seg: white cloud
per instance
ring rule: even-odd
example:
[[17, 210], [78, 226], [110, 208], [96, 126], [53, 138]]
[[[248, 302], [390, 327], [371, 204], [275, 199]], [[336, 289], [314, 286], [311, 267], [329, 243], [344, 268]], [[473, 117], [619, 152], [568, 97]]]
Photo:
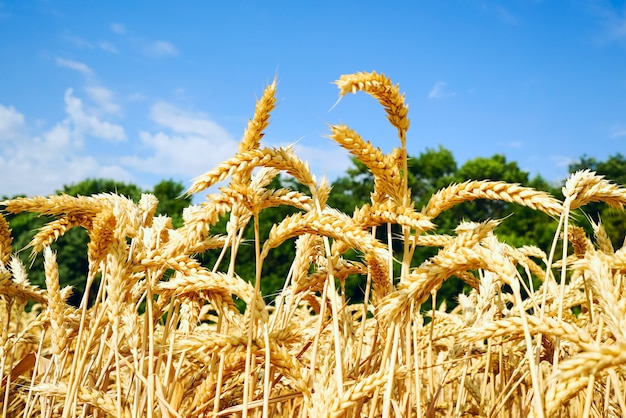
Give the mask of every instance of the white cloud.
[[151, 109], [150, 116], [156, 123], [177, 133], [194, 134], [205, 137], [218, 137], [223, 138], [231, 136], [222, 127], [210, 119], [206, 114], [199, 112], [191, 112], [182, 110], [171, 104], [166, 102], [161, 101], [154, 104]]
[[[114, 53], [118, 53], [117, 49], [111, 42], [105, 41], [101, 41], [96, 44], [89, 41], [78, 36], [74, 35], [70, 33], [66, 33], [64, 37], [68, 42], [81, 49], [91, 49], [98, 48], [104, 51]], [[84, 66], [84, 64], [68, 61], [70, 60], [63, 60], [70, 64], [68, 66], [74, 65], [70, 67], [75, 69], [77, 63], [80, 66]], [[57, 63], [59, 63], [58, 60], [57, 58]]]
[[[59, 189], [65, 184], [81, 181], [88, 177], [111, 178], [122, 181], [132, 181], [131, 173], [121, 166], [103, 162], [85, 153], [83, 142], [85, 136], [108, 140], [123, 140], [125, 136], [123, 128], [117, 125], [103, 121], [85, 110], [81, 100], [74, 96], [72, 90], [68, 89], [65, 94], [66, 117], [49, 128], [41, 130], [36, 124], [28, 124], [24, 115], [12, 107], [0, 105], [0, 135], [2, 142], [0, 149], [0, 195], [9, 196], [17, 194], [49, 194]], [[30, 131], [40, 131], [33, 136]]]
[[131, 156], [121, 159], [124, 164], [136, 170], [167, 176], [175, 175], [193, 178], [211, 169], [223, 161], [233, 156], [237, 150], [237, 142], [227, 131], [204, 114], [182, 110], [171, 104], [164, 102], [158, 102], [153, 105], [150, 113], [152, 120], [165, 129], [153, 134], [145, 131], [140, 132], [140, 139], [147, 152], [147, 156]]
[[111, 26], [111, 30], [115, 33], [121, 35], [125, 34], [126, 33], [126, 29], [124, 25], [119, 23], [112, 23]]
[[73, 95], [73, 91], [71, 88], [66, 91], [65, 96], [66, 112], [69, 117], [65, 122], [71, 123], [74, 128], [74, 133], [79, 139], [84, 135], [89, 135], [98, 138], [114, 142], [125, 141], [126, 137], [123, 127], [104, 121], [99, 120], [96, 116], [85, 113], [82, 101]]
[[[0, 196], [11, 196], [17, 194], [49, 194], [65, 185], [81, 181], [88, 177], [107, 178], [128, 182], [137, 182], [142, 178], [179, 178], [187, 181], [213, 168], [236, 154], [238, 141], [206, 114], [182, 109], [170, 103], [162, 101], [154, 103], [150, 109], [150, 116], [157, 128], [152, 131], [140, 131], [137, 145], [129, 144], [124, 155], [110, 156], [108, 160], [106, 154], [93, 154], [92, 147], [103, 141], [122, 141], [127, 138], [124, 128], [105, 119], [106, 113], [99, 114], [84, 104], [93, 102], [105, 110], [107, 103], [114, 103], [114, 93], [102, 87], [91, 87], [84, 98], [78, 97], [72, 89], [67, 89], [64, 96], [65, 116], [55, 123], [44, 126], [29, 120], [13, 106], [0, 106]], [[331, 179], [344, 174], [351, 163], [348, 152], [330, 143], [327, 150], [299, 143], [294, 144], [295, 152], [310, 163], [312, 172], [319, 178], [326, 174]]]
[[100, 86], [89, 86], [85, 88], [85, 89], [90, 98], [99, 105], [99, 106], [104, 112], [112, 114], [120, 114], [120, 107], [115, 101], [114, 95], [112, 91], [104, 87]]
[[230, 137], [224, 138], [214, 137], [210, 138], [193, 135], [179, 135], [160, 132], [153, 134], [146, 132], [140, 132], [140, 138], [142, 143], [148, 150], [149, 156], [131, 156], [122, 158], [122, 162], [130, 168], [149, 173], [157, 174], [162, 177], [173, 176], [182, 176], [188, 179], [193, 178], [213, 168], [236, 153], [238, 144]]
[[65, 34], [65, 39], [69, 42], [80, 48], [84, 48], [91, 49], [93, 48], [93, 44], [86, 40], [75, 35], [68, 33]]
[[24, 124], [25, 120], [23, 114], [17, 112], [13, 106], [6, 107], [0, 104], [0, 141], [10, 140], [20, 136], [21, 133], [24, 128]]
[[[233, 138], [226, 130], [204, 113], [183, 110], [168, 102], [158, 101], [151, 107], [150, 118], [162, 128], [156, 132], [141, 131], [140, 138], [147, 155], [137, 155], [124, 158], [122, 162], [129, 168], [159, 175], [162, 178], [170, 176], [178, 176], [188, 179], [194, 178], [215, 167], [237, 153], [238, 139]], [[346, 169], [351, 166], [351, 159], [346, 151], [332, 143], [325, 149], [298, 142], [292, 146], [297, 154], [310, 164], [311, 171], [319, 179], [323, 176], [333, 179], [344, 174]], [[265, 146], [287, 146], [291, 144], [265, 142]]]
[[56, 124], [52, 129], [43, 134], [43, 143], [50, 148], [48, 151], [53, 151], [57, 149], [62, 149], [68, 147], [80, 148], [82, 145], [80, 141], [76, 141], [72, 142], [72, 133], [68, 122]]
[[178, 55], [178, 51], [176, 47], [171, 43], [163, 40], [159, 40], [148, 44], [145, 48], [145, 54], [155, 57], [161, 57], [174, 56]]
[[427, 97], [430, 99], [442, 99], [455, 96], [455, 92], [447, 92], [447, 83], [443, 82], [437, 82], [433, 87], [429, 93]]
[[93, 72], [86, 64], [76, 61], [61, 58], [57, 56], [56, 60], [56, 64], [62, 67], [68, 68], [82, 73], [90, 76]]

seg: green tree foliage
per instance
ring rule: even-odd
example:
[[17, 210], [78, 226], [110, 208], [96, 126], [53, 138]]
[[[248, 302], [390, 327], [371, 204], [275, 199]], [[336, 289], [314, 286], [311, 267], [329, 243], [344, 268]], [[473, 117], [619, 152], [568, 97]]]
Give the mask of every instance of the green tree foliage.
[[93, 194], [106, 193], [115, 193], [129, 198], [137, 202], [141, 196], [142, 190], [137, 185], [124, 183], [109, 179], [96, 179], [92, 178], [70, 185], [64, 185], [62, 189], [58, 193], [67, 194], [71, 196], [89, 196]]
[[434, 149], [428, 148], [417, 157], [408, 157], [407, 165], [408, 169], [408, 185], [411, 190], [413, 199], [420, 206], [425, 205], [432, 194], [453, 182], [458, 169], [456, 160], [451, 152], [439, 145], [439, 149]]
[[183, 222], [182, 216], [183, 210], [191, 204], [191, 196], [184, 195], [185, 188], [182, 183], [173, 181], [174, 180], [164, 180], [155, 185], [151, 192], [156, 196], [159, 201], [157, 209], [157, 214], [162, 214], [170, 216], [174, 227], [178, 227], [182, 226]]
[[353, 166], [347, 169], [346, 176], [342, 176], [336, 179], [332, 185], [332, 192], [327, 203], [331, 206], [345, 213], [349, 214], [353, 212], [355, 208], [364, 204], [370, 202], [370, 195], [373, 191], [373, 178], [371, 173], [365, 165], [361, 161], [354, 157], [351, 158]]

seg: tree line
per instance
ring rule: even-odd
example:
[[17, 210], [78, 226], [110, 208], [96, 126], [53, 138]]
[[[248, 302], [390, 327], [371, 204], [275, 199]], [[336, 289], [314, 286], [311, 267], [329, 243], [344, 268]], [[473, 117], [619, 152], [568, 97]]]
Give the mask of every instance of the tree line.
[[[451, 151], [441, 147], [427, 149], [418, 155], [408, 157], [408, 176], [413, 202], [420, 209], [433, 193], [450, 184], [471, 180], [490, 180], [517, 183], [550, 193], [560, 199], [562, 184], [551, 183], [539, 176], [531, 177], [514, 161], [509, 161], [502, 155], [473, 158], [459, 167]], [[557, 221], [542, 213], [516, 204], [499, 201], [477, 200], [455, 206], [434, 219], [438, 233], [451, 234], [460, 221], [483, 221], [489, 219], [506, 219], [496, 229], [497, 238], [515, 246], [535, 245], [545, 250], [550, 248]], [[149, 190], [143, 190], [136, 185], [105, 179], [88, 179], [78, 183], [64, 186], [57, 192], [75, 196], [110, 192], [126, 196], [137, 202], [142, 193], [152, 193], [160, 200], [156, 213], [170, 216], [175, 227], [182, 225], [182, 211], [191, 204], [191, 197], [184, 195], [185, 188], [182, 183], [171, 180], [162, 181]], [[53, 244], [53, 250], [58, 253], [59, 272], [61, 287], [72, 285], [74, 291], [68, 302], [78, 305], [82, 297], [88, 265], [87, 258], [88, 235], [84, 229], [76, 227], [67, 232]], [[373, 176], [359, 160], [353, 158], [351, 167], [333, 182], [328, 205], [349, 214], [357, 207], [369, 202], [369, 196], [373, 189]], [[586, 206], [575, 220], [591, 234], [591, 221], [601, 221], [616, 248], [621, 247], [626, 233], [626, 213], [599, 203], [593, 203]], [[265, 261], [261, 290], [269, 301], [281, 289], [293, 258], [294, 244], [292, 240], [273, 250]], [[602, 162], [586, 155], [569, 166], [570, 173], [583, 169], [590, 169], [621, 185], [626, 185], [626, 159], [618, 152]], [[14, 249], [21, 249], [27, 246], [35, 233], [52, 218], [30, 213], [4, 214], [12, 229]], [[259, 225], [262, 238], [266, 237], [274, 224], [296, 211], [293, 207], [282, 206], [267, 209], [261, 213]], [[26, 265], [31, 265], [28, 279], [35, 285], [46, 287], [41, 254], [32, 260], [28, 248], [18, 253]], [[254, 278], [255, 262], [253, 247], [251, 243], [248, 251], [241, 251], [237, 254], [236, 273], [245, 278]], [[346, 296], [353, 301], [363, 300], [362, 279], [348, 278], [345, 284]], [[439, 292], [439, 300], [445, 300], [447, 295], [456, 294], [464, 282], [452, 278], [446, 282]], [[285, 187], [305, 191], [289, 177], [276, 177], [269, 188]], [[426, 258], [436, 253], [437, 248], [422, 248], [414, 255], [413, 264], [418, 265]], [[199, 255], [199, 259], [208, 266], [213, 266], [218, 255], [208, 252]], [[224, 218], [212, 230], [213, 234], [224, 234], [228, 219]], [[253, 239], [252, 228], [247, 228], [246, 237], [250, 243]], [[359, 254], [346, 254], [357, 261]]]

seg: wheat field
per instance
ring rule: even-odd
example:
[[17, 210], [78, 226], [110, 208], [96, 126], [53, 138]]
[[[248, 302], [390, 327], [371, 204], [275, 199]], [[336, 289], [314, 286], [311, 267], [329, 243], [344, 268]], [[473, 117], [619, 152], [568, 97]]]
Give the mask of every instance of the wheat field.
[[[138, 203], [118, 195], [28, 197], [1, 201], [5, 213], [33, 212], [54, 217], [33, 238], [27, 249], [43, 256], [46, 289], [29, 284], [27, 268], [16, 255], [7, 221], [0, 215], [0, 406], [3, 416], [20, 417], [378, 417], [555, 417], [626, 417], [626, 282], [626, 246], [615, 250], [601, 224], [593, 224], [594, 235], [588, 237], [571, 211], [599, 201], [622, 210], [626, 200], [626, 189], [590, 171], [578, 171], [565, 182], [562, 200], [522, 185], [486, 180], [453, 184], [435, 193], [424, 207], [416, 208], [407, 186], [406, 134], [410, 124], [403, 93], [385, 76], [374, 72], [345, 75], [336, 81], [341, 96], [364, 91], [381, 104], [400, 144], [388, 155], [345, 125], [331, 126], [329, 137], [368, 167], [375, 180], [371, 202], [346, 215], [325, 204], [332, 191], [324, 179], [319, 180], [291, 148], [264, 147], [260, 142], [276, 103], [276, 81], [266, 87], [245, 130], [236, 155], [195, 179], [187, 194], [200, 194], [218, 183], [224, 185], [184, 211], [184, 225], [174, 229], [170, 217], [155, 214], [157, 199], [145, 193]], [[557, 220], [552, 248], [513, 247], [497, 239], [497, 226], [507, 219], [460, 223], [453, 234], [438, 234], [435, 217], [458, 204], [475, 199], [502, 200], [541, 211]], [[67, 304], [71, 288], [60, 288], [58, 264], [50, 245], [75, 226], [89, 232], [87, 288], [79, 308]], [[294, 241], [293, 259], [281, 293], [268, 305], [260, 292], [265, 257], [286, 240]], [[437, 301], [437, 290], [450, 276], [460, 277], [473, 290], [459, 293], [456, 308], [421, 309], [426, 300]], [[260, 236], [258, 219], [262, 210], [286, 204], [299, 210], [274, 226], [268, 236]], [[256, 277], [238, 277], [235, 268], [239, 251], [255, 251]], [[346, 299], [343, 283], [348, 275], [358, 275], [365, 291], [364, 303], [353, 303]], [[278, 174], [289, 174], [309, 192], [267, 187]], [[411, 264], [417, 247], [434, 247], [437, 253], [417, 266]], [[209, 251], [217, 255], [214, 266], [203, 265], [197, 255]], [[225, 234], [215, 234], [212, 229], [223, 216], [229, 219]], [[255, 230], [254, 243], [244, 246], [243, 229]], [[343, 257], [350, 250], [357, 251], [359, 262]], [[386, 240], [377, 239], [377, 231], [387, 231]]]

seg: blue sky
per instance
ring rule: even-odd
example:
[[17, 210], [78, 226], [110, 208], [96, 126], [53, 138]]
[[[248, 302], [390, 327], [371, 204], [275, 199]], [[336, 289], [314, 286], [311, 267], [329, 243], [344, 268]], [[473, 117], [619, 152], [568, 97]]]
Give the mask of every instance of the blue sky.
[[407, 139], [410, 155], [441, 145], [451, 150], [460, 165], [468, 159], [502, 153], [531, 173], [555, 181], [567, 175], [567, 164], [585, 154], [601, 160], [626, 149], [626, 4], [618, 1], [471, 1], [467, 0], [386, 2], [376, 1], [257, 2], [253, 1], [119, 1], [97, 2], [14, 0], [0, 3], [0, 195], [52, 193], [62, 186], [91, 177], [112, 178], [149, 188], [162, 179], [188, 182], [236, 153], [236, 145], [266, 84], [278, 76], [278, 105], [264, 140], [267, 146], [283, 146], [297, 141], [296, 150], [318, 176], [337, 177], [349, 166], [348, 154], [326, 138], [329, 124], [344, 122], [387, 152], [399, 143], [382, 110], [373, 99], [363, 94], [347, 96], [331, 110], [338, 92], [332, 82], [345, 73], [375, 70], [386, 74], [405, 91], [412, 123]]

